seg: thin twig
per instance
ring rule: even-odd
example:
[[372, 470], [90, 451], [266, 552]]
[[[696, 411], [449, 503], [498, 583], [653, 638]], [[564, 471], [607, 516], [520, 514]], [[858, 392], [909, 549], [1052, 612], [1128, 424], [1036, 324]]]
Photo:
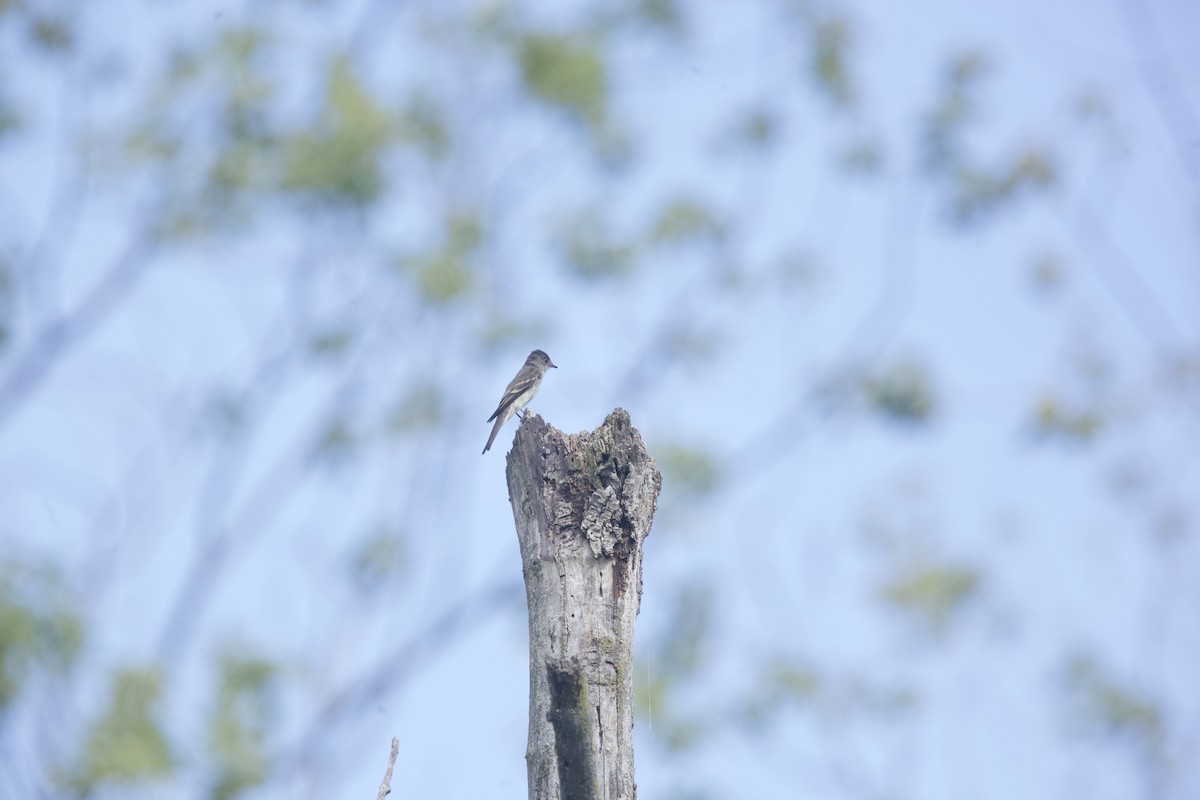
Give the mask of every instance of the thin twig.
[[377, 800], [384, 800], [390, 794], [391, 790], [390, 782], [392, 777], [394, 766], [398, 756], [399, 741], [397, 737], [393, 737], [391, 741], [391, 746], [389, 758], [385, 774], [377, 796]]

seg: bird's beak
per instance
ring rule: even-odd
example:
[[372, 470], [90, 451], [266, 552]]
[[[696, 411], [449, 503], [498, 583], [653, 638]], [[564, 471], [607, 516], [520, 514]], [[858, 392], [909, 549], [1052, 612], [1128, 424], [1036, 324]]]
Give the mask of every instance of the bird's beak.
[[550, 363], [550, 367], [553, 368], [557, 368], [557, 365]]

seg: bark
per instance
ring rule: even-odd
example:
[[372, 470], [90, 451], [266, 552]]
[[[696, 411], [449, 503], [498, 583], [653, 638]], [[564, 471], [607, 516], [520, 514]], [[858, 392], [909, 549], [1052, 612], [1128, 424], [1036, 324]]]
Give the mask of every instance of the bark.
[[522, 423], [507, 462], [507, 478], [521, 551], [529, 614], [530, 654], [530, 715], [527, 762], [530, 800], [635, 800], [633, 756], [633, 629], [640, 605], [642, 545], [650, 530], [662, 478], [626, 411], [617, 408], [594, 432], [566, 436], [532, 414]]

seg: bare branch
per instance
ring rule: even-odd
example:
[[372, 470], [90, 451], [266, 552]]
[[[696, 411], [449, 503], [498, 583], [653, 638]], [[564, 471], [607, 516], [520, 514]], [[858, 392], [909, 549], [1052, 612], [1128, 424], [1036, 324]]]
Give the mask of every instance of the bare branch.
[[398, 756], [399, 740], [396, 736], [391, 739], [391, 749], [385, 774], [380, 786], [377, 796], [377, 800], [384, 800], [391, 792], [390, 782], [392, 777], [394, 766]]

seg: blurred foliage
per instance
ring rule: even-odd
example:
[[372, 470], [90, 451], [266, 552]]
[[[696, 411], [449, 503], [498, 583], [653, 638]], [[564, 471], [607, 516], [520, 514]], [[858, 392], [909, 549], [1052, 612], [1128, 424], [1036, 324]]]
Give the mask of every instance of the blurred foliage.
[[1034, 257], [1031, 268], [1031, 281], [1034, 288], [1044, 296], [1051, 296], [1062, 290], [1067, 279], [1067, 272], [1065, 264], [1061, 256], [1053, 251], [1043, 251]]
[[30, 17], [30, 38], [40, 50], [49, 54], [62, 54], [70, 51], [74, 45], [75, 37], [69, 20], [65, 15], [35, 14]]
[[933, 109], [926, 116], [922, 133], [925, 168], [934, 173], [947, 170], [962, 159], [962, 134], [966, 124], [975, 120], [977, 112], [976, 94], [979, 90], [979, 84], [990, 68], [990, 62], [982, 53], [968, 51], [952, 57], [943, 70], [940, 95]]
[[1102, 431], [1105, 424], [1104, 416], [1096, 409], [1071, 407], [1060, 399], [1049, 395], [1045, 395], [1037, 401], [1034, 411], [1032, 425], [1037, 436], [1081, 444], [1088, 443]]
[[475, 212], [460, 210], [448, 216], [442, 241], [427, 253], [402, 257], [400, 263], [401, 268], [412, 273], [423, 298], [433, 305], [442, 305], [461, 298], [472, 287], [475, 271], [474, 258], [482, 244], [484, 233], [483, 221]]
[[6, 96], [2, 84], [0, 84], [0, 141], [10, 135], [19, 131], [22, 126], [22, 118], [20, 112], [9, 100]]
[[343, 327], [336, 327], [316, 333], [310, 339], [310, 351], [317, 356], [327, 358], [332, 358], [345, 353], [353, 341], [353, 332]]
[[[129, 125], [88, 129], [83, 149], [90, 173], [104, 182], [121, 183], [147, 169], [160, 180], [153, 182], [157, 195], [147, 227], [158, 240], [173, 244], [193, 243], [216, 234], [247, 230], [261, 210], [255, 201], [257, 193], [273, 189], [279, 181], [278, 135], [267, 112], [276, 96], [276, 86], [266, 75], [265, 63], [272, 44], [264, 32], [254, 26], [221, 27], [200, 43], [174, 47], [168, 64], [139, 102], [141, 107]], [[213, 109], [202, 116], [197, 113], [198, 105]]]
[[685, 33], [687, 25], [686, 16], [678, 0], [635, 0], [635, 12], [639, 19], [651, 27], [670, 33], [678, 35]]
[[675, 246], [693, 243], [711, 243], [723, 237], [725, 233], [725, 228], [714, 211], [705, 204], [689, 197], [676, 197], [664, 206], [651, 226], [647, 237], [649, 244]]
[[848, 51], [852, 37], [852, 27], [847, 19], [837, 16], [814, 20], [811, 30], [812, 38], [812, 55], [811, 72], [817, 85], [835, 106], [846, 109], [854, 104], [854, 94], [848, 64]]
[[1142, 755], [1153, 761], [1161, 761], [1163, 755], [1164, 722], [1161, 710], [1151, 701], [1117, 680], [1091, 656], [1084, 653], [1075, 653], [1067, 659], [1063, 672], [1069, 715], [1075, 727], [1082, 732], [1099, 737], [1125, 740], [1135, 745]]
[[882, 586], [881, 595], [888, 603], [916, 615], [934, 634], [944, 634], [950, 622], [980, 590], [981, 576], [978, 570], [972, 567], [921, 559], [902, 564]]
[[819, 697], [824, 685], [821, 675], [812, 667], [781, 658], [775, 658], [760, 665], [760, 673], [750, 696], [745, 700], [739, 714], [742, 725], [755, 732], [761, 732], [792, 707], [807, 705]]
[[398, 143], [414, 147], [429, 158], [436, 160], [444, 159], [450, 154], [453, 143], [452, 135], [446, 119], [444, 110], [435, 97], [423, 92], [419, 92], [414, 94], [398, 113], [395, 124], [395, 135]]
[[626, 275], [632, 270], [636, 254], [636, 245], [619, 241], [610, 230], [611, 224], [602, 208], [593, 206], [576, 213], [559, 225], [556, 240], [559, 249], [571, 273], [585, 279], [603, 278]]
[[812, 290], [821, 278], [821, 271], [817, 257], [806, 249], [795, 248], [784, 252], [772, 259], [767, 285], [783, 291], [804, 290]]
[[976, 166], [961, 165], [955, 172], [956, 184], [951, 201], [951, 212], [955, 221], [961, 224], [972, 223], [1001, 208], [1007, 207], [1012, 200], [1017, 199], [1023, 194], [1051, 188], [1056, 182], [1056, 169], [1052, 155], [1040, 149], [1031, 147], [1022, 150], [1009, 162], [989, 170]]
[[405, 570], [408, 565], [408, 554], [405, 539], [402, 533], [385, 528], [366, 538], [355, 550], [350, 559], [348, 572], [354, 587], [362, 596], [368, 598], [372, 597], [394, 577]]
[[208, 737], [214, 781], [210, 796], [214, 800], [229, 800], [264, 781], [269, 773], [270, 762], [267, 750], [267, 740], [274, 727], [278, 714], [274, 691], [277, 668], [270, 660], [247, 657], [231, 648], [220, 658], [217, 699], [210, 716]]
[[656, 461], [664, 476], [664, 486], [671, 492], [680, 491], [688, 495], [702, 495], [712, 492], [719, 486], [721, 479], [720, 469], [716, 458], [712, 455], [691, 447], [677, 443], [660, 443], [655, 446]]
[[693, 583], [681, 586], [672, 601], [673, 615], [668, 632], [661, 642], [656, 661], [663, 671], [674, 676], [685, 676], [694, 672], [700, 665], [711, 633], [712, 621], [713, 590], [711, 586]]
[[1015, 201], [1053, 187], [1058, 177], [1055, 156], [1043, 147], [1027, 145], [1017, 148], [1010, 158], [989, 166], [970, 152], [967, 143], [969, 125], [978, 120], [980, 84], [990, 68], [989, 60], [978, 52], [968, 52], [952, 57], [944, 71], [940, 99], [926, 117], [923, 134], [924, 163], [928, 172], [939, 180], [945, 192], [949, 218], [955, 225], [964, 226], [984, 221], [1000, 210], [1010, 208]]
[[1073, 344], [1058, 372], [1059, 388], [1053, 391], [1044, 391], [1035, 403], [1031, 422], [1034, 435], [1042, 440], [1056, 440], [1072, 444], [1088, 444], [1101, 434], [1112, 422], [1114, 414], [1110, 388], [1115, 377], [1111, 363], [1090, 340], [1082, 339]]
[[128, 787], [135, 783], [167, 777], [175, 768], [175, 761], [159, 720], [162, 677], [157, 668], [118, 670], [113, 677], [108, 710], [93, 723], [87, 736], [80, 764], [66, 776], [65, 783], [81, 795], [87, 795], [105, 785], [115, 788]]
[[215, 392], [207, 401], [204, 412], [204, 426], [220, 439], [229, 439], [234, 437], [244, 429], [247, 423], [244, 405], [238, 398], [227, 392]]
[[666, 633], [650, 656], [641, 660], [635, 667], [634, 694], [638, 712], [649, 721], [660, 740], [668, 749], [678, 751], [695, 746], [710, 729], [712, 722], [679, 702], [676, 694], [707, 660], [706, 653], [712, 634], [713, 589], [709, 586], [691, 582], [680, 587], [671, 602], [671, 619]]
[[860, 389], [869, 407], [895, 422], [910, 424], [926, 423], [936, 409], [936, 398], [930, 375], [922, 363], [912, 359], [896, 361], [880, 369], [862, 376], [859, 382]]
[[837, 163], [845, 174], [866, 177], [874, 176], [882, 170], [884, 163], [884, 154], [881, 144], [873, 138], [867, 137], [859, 137], [848, 142], [840, 151], [837, 156]]
[[15, 289], [13, 280], [11, 276], [11, 268], [8, 262], [0, 258], [0, 353], [2, 353], [8, 344], [10, 337], [10, 320], [14, 309], [15, 299], [14, 295]]
[[327, 422], [320, 431], [312, 450], [313, 459], [331, 466], [342, 465], [348, 460], [358, 447], [359, 443], [358, 435], [348, 419], [344, 417], [335, 417]]
[[778, 141], [782, 125], [776, 110], [768, 106], [756, 106], [743, 110], [735, 116], [729, 128], [721, 132], [719, 143], [752, 151], [766, 149]]
[[66, 588], [57, 569], [51, 566], [39, 566], [15, 560], [0, 562], [0, 715], [17, 697], [28, 680], [41, 671], [60, 676], [64, 675], [76, 664], [83, 644], [83, 623], [76, 610], [76, 601]]
[[361, 207], [377, 200], [386, 187], [380, 164], [384, 150], [396, 134], [387, 111], [379, 105], [345, 58], [336, 58], [330, 65], [324, 106], [312, 131], [298, 134], [285, 143], [287, 155], [282, 189], [310, 195], [329, 204]]
[[703, 363], [714, 357], [719, 349], [720, 338], [715, 329], [702, 327], [699, 323], [689, 318], [670, 325], [664, 332], [662, 344], [662, 356], [669, 363], [684, 365], [691, 363]]
[[596, 129], [603, 127], [607, 116], [608, 94], [608, 78], [604, 56], [599, 43], [586, 36], [564, 34], [532, 33], [523, 36], [517, 44], [517, 58], [525, 84], [533, 96], [546, 103], [566, 111], [574, 118]]
[[441, 388], [432, 383], [422, 383], [408, 388], [397, 402], [389, 414], [387, 429], [394, 434], [403, 434], [436, 427], [444, 418], [446, 413], [446, 399]]
[[901, 685], [882, 685], [865, 680], [853, 674], [836, 673], [829, 674], [802, 660], [777, 656], [763, 661], [750, 693], [738, 710], [738, 721], [745, 729], [765, 735], [779, 718], [795, 708], [818, 715], [824, 722], [843, 723], [856, 716], [877, 721], [891, 721], [913, 713], [919, 706], [919, 699], [914, 691]]

